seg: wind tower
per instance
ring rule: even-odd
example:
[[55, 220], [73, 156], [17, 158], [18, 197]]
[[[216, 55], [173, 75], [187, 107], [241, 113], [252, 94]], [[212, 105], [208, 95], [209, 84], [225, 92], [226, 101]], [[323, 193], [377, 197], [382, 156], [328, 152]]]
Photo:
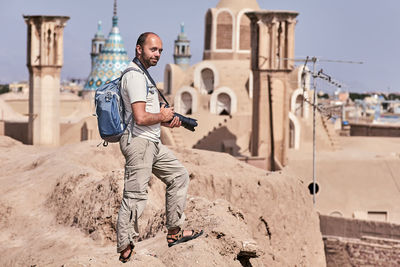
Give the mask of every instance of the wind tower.
[[245, 13], [251, 19], [251, 67], [253, 74], [253, 107], [251, 149], [252, 156], [266, 157], [268, 170], [276, 170], [286, 165], [289, 134], [289, 99], [292, 86], [290, 82], [290, 75], [294, 69], [294, 61], [289, 59], [294, 58], [294, 39], [296, 19], [298, 13], [291, 11], [258, 11]]
[[96, 61], [101, 51], [105, 44], [105, 42], [106, 40], [102, 31], [102, 21], [99, 21], [98, 24], [98, 29], [92, 41], [91, 59], [91, 69], [93, 69]]
[[92, 98], [93, 95], [96, 89], [100, 86], [119, 77], [122, 71], [126, 69], [130, 61], [121, 36], [118, 25], [117, 6], [117, 0], [114, 0], [114, 8], [112, 20], [112, 28], [95, 62], [84, 88], [83, 93], [84, 98]]
[[35, 145], [44, 145], [55, 146], [59, 145], [60, 139], [60, 130], [59, 119], [60, 115], [59, 108], [60, 103], [59, 99], [60, 89], [60, 74], [63, 63], [63, 30], [70, 17], [64, 16], [23, 16], [27, 26], [27, 65], [29, 72], [29, 111], [28, 134], [28, 143]]
[[187, 69], [189, 67], [191, 55], [190, 52], [190, 42], [187, 37], [184, 31], [184, 23], [181, 23], [180, 27], [181, 29], [180, 33], [175, 41], [174, 52], [174, 63], [178, 65], [183, 69]]

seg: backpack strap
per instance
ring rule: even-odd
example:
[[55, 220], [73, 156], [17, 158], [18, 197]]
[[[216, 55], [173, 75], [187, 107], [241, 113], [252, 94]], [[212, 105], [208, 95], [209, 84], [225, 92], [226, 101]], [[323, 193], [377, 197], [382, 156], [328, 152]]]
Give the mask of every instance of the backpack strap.
[[[121, 74], [120, 78], [119, 78], [121, 82], [123, 75], [125, 75], [127, 72], [132, 71], [136, 71], [144, 75], [145, 76], [147, 75], [142, 71], [141, 71], [138, 69], [134, 67], [130, 67], [126, 69], [121, 73]], [[149, 87], [146, 87], [147, 93], [146, 91], [146, 96], [147, 96], [149, 91], [148, 88]], [[151, 81], [153, 84], [152, 80]]]
[[126, 69], [121, 73], [120, 80], [121, 80], [124, 75], [128, 72], [131, 71], [135, 71], [140, 72], [137, 68], [133, 67], [130, 67]]
[[[146, 76], [146, 75], [139, 66], [140, 70], [134, 67], [130, 67], [124, 70], [121, 74], [119, 79], [120, 83], [122, 81], [122, 77], [128, 72], [132, 71], [136, 71]], [[128, 131], [128, 137], [127, 144], [129, 145], [131, 140], [131, 136], [129, 128], [127, 127], [129, 123], [126, 123], [126, 128]], [[132, 112], [127, 119], [128, 122], [132, 120], [133, 114]], [[148, 86], [146, 86], [146, 96], [147, 96], [149, 91]], [[125, 124], [125, 120], [123, 117], [124, 122]], [[125, 112], [125, 107], [124, 109], [124, 114]], [[123, 106], [124, 108], [124, 105]]]
[[152, 78], [150, 74], [137, 57], [136, 56], [133, 60], [133, 61], [143, 72], [148, 78], [153, 85], [157, 90], [161, 96], [162, 98], [165, 102], [168, 107], [170, 105], [164, 96], [161, 92], [157, 87], [155, 82]]

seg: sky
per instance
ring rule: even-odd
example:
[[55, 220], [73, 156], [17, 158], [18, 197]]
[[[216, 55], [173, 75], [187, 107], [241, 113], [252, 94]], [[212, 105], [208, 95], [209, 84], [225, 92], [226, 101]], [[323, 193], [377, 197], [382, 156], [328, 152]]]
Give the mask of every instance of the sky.
[[[399, 66], [400, 56], [400, 0], [390, 0], [375, 1], [369, 0], [258, 0], [261, 9], [276, 10], [293, 10], [299, 12], [298, 20], [295, 31], [295, 56], [300, 59], [314, 56], [321, 60], [317, 65], [317, 70], [322, 70], [343, 86], [343, 90], [358, 92], [378, 91], [388, 93], [400, 93], [400, 70]], [[113, 0], [16, 0], [10, 1], [0, 0], [0, 84], [28, 80], [28, 70], [26, 66], [27, 28], [22, 15], [54, 15], [71, 16], [64, 30], [64, 64], [61, 75], [63, 79], [77, 78], [86, 79], [91, 71], [90, 54], [91, 40], [97, 30], [97, 21], [102, 20], [103, 31], [107, 36], [111, 28], [113, 9]], [[207, 10], [216, 6], [219, 0], [149, 0], [145, 1], [129, 0], [118, 0], [119, 28], [130, 58], [134, 56], [134, 47], [137, 38], [142, 32], [151, 31], [158, 33], [163, 40], [164, 51], [158, 65], [150, 70], [156, 81], [163, 81], [164, 65], [173, 62], [173, 44], [180, 30], [180, 23], [184, 22], [186, 33], [191, 42], [191, 65], [202, 61], [204, 41], [204, 17]], [[330, 93], [337, 88], [324, 82], [318, 82], [318, 89]], [[362, 61], [364, 64], [334, 63], [322, 60]]]

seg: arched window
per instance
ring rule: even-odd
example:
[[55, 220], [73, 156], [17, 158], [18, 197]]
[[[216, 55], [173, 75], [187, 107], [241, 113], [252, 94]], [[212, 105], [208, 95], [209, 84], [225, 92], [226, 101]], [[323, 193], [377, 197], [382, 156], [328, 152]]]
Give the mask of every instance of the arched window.
[[183, 92], [181, 95], [181, 110], [184, 115], [188, 115], [192, 114], [192, 102], [193, 102], [191, 94], [188, 92]]
[[295, 144], [295, 127], [291, 119], [289, 119], [289, 148], [294, 148]]
[[299, 121], [295, 115], [291, 112], [288, 113], [289, 121], [289, 148], [293, 148], [297, 150], [300, 148], [300, 136], [301, 128]]
[[295, 108], [295, 115], [301, 117], [303, 117], [303, 95], [299, 95], [296, 97]]
[[211, 48], [211, 39], [212, 21], [212, 17], [210, 9], [206, 14], [205, 23], [205, 44], [204, 46], [205, 50], [210, 50]]
[[201, 71], [201, 89], [202, 89], [206, 90], [208, 94], [211, 94], [213, 92], [214, 88], [214, 73], [211, 69], [207, 68], [206, 68]]
[[219, 49], [232, 49], [232, 45], [233, 27], [232, 29], [233, 21], [232, 16], [229, 12], [225, 11], [222, 11], [222, 12], [218, 14], [217, 21], [217, 28], [216, 39], [217, 37], [216, 48]]
[[220, 115], [230, 115], [231, 113], [231, 99], [229, 95], [225, 93], [220, 93], [217, 97], [217, 114]]
[[251, 39], [250, 30], [250, 19], [244, 14], [243, 14], [240, 19], [240, 30], [239, 45], [239, 49], [242, 50], [250, 50], [251, 46], [250, 37]]
[[174, 101], [175, 105], [175, 111], [183, 115], [187, 115], [194, 114], [197, 112], [197, 108], [198, 102], [197, 98], [198, 92], [195, 88], [189, 86], [185, 86], [181, 88], [175, 93]]

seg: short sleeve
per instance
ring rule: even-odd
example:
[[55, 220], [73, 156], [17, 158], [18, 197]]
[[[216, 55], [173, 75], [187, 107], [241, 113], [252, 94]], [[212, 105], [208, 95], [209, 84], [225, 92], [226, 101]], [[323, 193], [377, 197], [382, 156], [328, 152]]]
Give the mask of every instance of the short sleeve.
[[137, 71], [130, 71], [123, 76], [122, 82], [122, 86], [126, 91], [129, 98], [131, 104], [137, 102], [142, 102], [140, 101], [146, 102], [146, 97], [147, 87], [146, 80], [143, 74]]

